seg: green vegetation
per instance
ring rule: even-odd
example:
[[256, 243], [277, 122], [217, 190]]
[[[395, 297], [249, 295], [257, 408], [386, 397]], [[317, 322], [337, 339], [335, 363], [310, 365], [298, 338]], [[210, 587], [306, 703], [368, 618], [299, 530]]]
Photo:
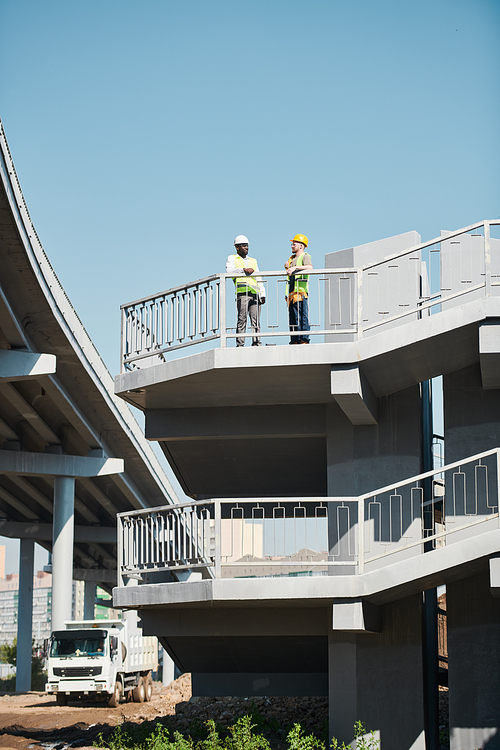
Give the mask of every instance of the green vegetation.
[[[39, 691], [45, 691], [46, 673], [43, 668], [43, 659], [36, 655], [32, 655], [32, 690]], [[16, 666], [17, 658], [17, 639], [14, 639], [13, 644], [4, 644], [0, 645], [0, 663], [6, 663]], [[16, 677], [15, 674], [0, 680], [0, 692], [15, 692]]]
[[[186, 737], [176, 730], [170, 738], [169, 729], [163, 724], [146, 722], [138, 726], [125, 722], [117, 726], [105, 741], [101, 732], [94, 744], [94, 748], [107, 748], [111, 750], [272, 750], [269, 741], [262, 735], [253, 732], [257, 725], [252, 722], [252, 715], [247, 715], [239, 718], [225, 730], [211, 719], [204, 723], [204, 735], [202, 739], [194, 740], [191, 733]], [[326, 750], [324, 742], [313, 734], [306, 735], [300, 724], [295, 723], [286, 736], [288, 750]], [[367, 735], [363, 722], [357, 721], [354, 730], [357, 750], [379, 750], [381, 744], [375, 737], [374, 730]], [[331, 750], [351, 750], [351, 746], [347, 746], [333, 738], [331, 744]], [[196, 726], [194, 734], [199, 734], [200, 728]]]

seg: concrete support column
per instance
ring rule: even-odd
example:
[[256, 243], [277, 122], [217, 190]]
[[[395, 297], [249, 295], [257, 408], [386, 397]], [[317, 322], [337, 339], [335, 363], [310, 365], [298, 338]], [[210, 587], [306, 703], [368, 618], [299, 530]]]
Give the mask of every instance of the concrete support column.
[[353, 729], [355, 722], [359, 717], [357, 701], [357, 652], [356, 635], [352, 634], [336, 633], [329, 636], [328, 648], [329, 670], [329, 740], [334, 737], [341, 742], [349, 743], [353, 737]]
[[93, 620], [95, 612], [96, 584], [91, 581], [85, 581], [84, 584], [84, 615], [83, 613], [84, 620]]
[[34, 554], [34, 539], [20, 539], [19, 591], [18, 608], [17, 641], [16, 686], [16, 691], [31, 691], [32, 630], [33, 594]]
[[329, 709], [330, 735], [347, 744], [352, 741], [355, 721], [362, 721], [367, 731], [374, 730], [383, 750], [425, 750], [422, 642], [422, 595], [415, 595], [380, 607], [382, 632], [350, 633], [333, 630], [329, 636]]
[[162, 678], [162, 684], [165, 686], [171, 683], [175, 678], [175, 665], [172, 659], [166, 650], [162, 647], [163, 654], [163, 658], [162, 665], [163, 663]]
[[449, 664], [449, 710], [450, 750], [461, 750], [465, 748], [487, 748], [493, 750], [500, 748], [500, 710], [499, 706], [500, 684], [500, 599], [492, 597], [488, 570], [479, 575], [447, 584], [448, 654]]
[[404, 390], [379, 399], [378, 425], [354, 425], [337, 403], [328, 406], [326, 411], [328, 496], [355, 496], [417, 474], [421, 471], [420, 406], [419, 385]]
[[54, 481], [53, 547], [52, 554], [52, 630], [63, 629], [65, 621], [71, 620], [72, 610], [73, 551], [74, 541], [74, 513], [75, 477], [55, 476]]

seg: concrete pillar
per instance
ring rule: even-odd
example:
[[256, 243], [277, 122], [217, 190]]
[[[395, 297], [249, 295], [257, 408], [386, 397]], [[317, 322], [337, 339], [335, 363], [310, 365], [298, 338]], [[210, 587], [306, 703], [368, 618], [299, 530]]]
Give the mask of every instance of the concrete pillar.
[[493, 598], [490, 588], [489, 573], [485, 571], [473, 577], [447, 584], [447, 605], [449, 680], [449, 710], [450, 750], [461, 750], [465, 748], [487, 748], [493, 750], [500, 748], [500, 599]]
[[357, 695], [357, 674], [356, 670], [357, 658], [356, 634], [332, 633], [329, 637], [328, 651], [329, 667], [329, 739], [335, 737], [341, 742], [349, 743], [353, 736], [353, 727], [358, 718]]
[[84, 581], [84, 612], [83, 616], [84, 620], [93, 620], [95, 612], [96, 584], [90, 581]]
[[[336, 402], [326, 407], [328, 497], [355, 497], [359, 495], [418, 474], [421, 470], [421, 426], [419, 385], [417, 385], [378, 400], [378, 423], [373, 425], [354, 425]], [[338, 561], [351, 559], [358, 519], [357, 510], [352, 504], [341, 511], [332, 502], [329, 507], [329, 549]], [[335, 575], [354, 573], [354, 567], [346, 566], [335, 570]], [[387, 503], [391, 502], [388, 494], [383, 499], [383, 518], [387, 519], [389, 515], [386, 511]], [[419, 552], [416, 548], [411, 554]]]
[[375, 730], [383, 750], [425, 750], [422, 641], [422, 596], [419, 594], [382, 606], [382, 629], [380, 633], [351, 633], [331, 631], [329, 638], [329, 703], [330, 735], [347, 744], [352, 741], [354, 722], [360, 719], [368, 731]]
[[163, 659], [162, 684], [165, 686], [171, 683], [175, 678], [175, 665], [172, 659], [166, 650], [162, 646], [163, 655]]
[[417, 474], [421, 471], [420, 404], [419, 385], [412, 387], [379, 399], [378, 425], [353, 425], [337, 403], [327, 406], [326, 415], [328, 483], [328, 496], [355, 496]]
[[74, 504], [75, 482], [74, 477], [55, 476], [54, 481], [53, 545], [52, 556], [52, 630], [63, 629], [65, 621], [71, 620], [72, 608], [73, 551], [74, 539]]
[[17, 641], [16, 686], [16, 691], [31, 691], [32, 631], [33, 593], [34, 559], [34, 539], [20, 539], [19, 591], [18, 606]]

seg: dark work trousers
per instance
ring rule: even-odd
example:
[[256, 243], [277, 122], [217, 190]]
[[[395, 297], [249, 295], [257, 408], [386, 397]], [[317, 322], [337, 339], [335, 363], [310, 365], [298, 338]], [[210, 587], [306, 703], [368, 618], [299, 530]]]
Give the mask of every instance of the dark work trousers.
[[[309, 331], [310, 327], [308, 317], [308, 298], [289, 304], [289, 323], [290, 331]], [[302, 336], [292, 336], [289, 343], [293, 344], [305, 342], [309, 344], [310, 337], [306, 335]]]
[[[238, 319], [236, 333], [242, 333], [246, 332], [246, 326], [247, 316], [249, 316], [252, 330], [252, 333], [260, 333], [260, 304], [259, 297], [255, 294], [250, 293], [248, 294], [237, 294], [237, 307]], [[236, 340], [237, 347], [244, 346], [245, 342], [245, 337], [238, 337]], [[254, 336], [252, 339], [252, 346], [260, 346], [261, 342], [260, 338]]]

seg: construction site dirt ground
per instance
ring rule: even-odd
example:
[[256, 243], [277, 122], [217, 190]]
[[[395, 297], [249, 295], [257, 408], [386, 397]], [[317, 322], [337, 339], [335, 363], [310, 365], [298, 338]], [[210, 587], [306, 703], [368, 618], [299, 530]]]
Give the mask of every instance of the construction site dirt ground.
[[106, 739], [113, 727], [125, 721], [135, 724], [162, 719], [171, 730], [187, 733], [194, 724], [201, 725], [211, 717], [223, 726], [232, 723], [240, 716], [256, 711], [268, 721], [285, 726], [290, 723], [290, 716], [297, 716], [296, 720], [311, 728], [327, 724], [327, 698], [191, 698], [191, 682], [189, 674], [185, 674], [167, 687], [155, 682], [152, 700], [147, 703], [124, 702], [115, 708], [110, 708], [106, 703], [92, 702], [75, 702], [63, 707], [56, 704], [55, 697], [36, 692], [0, 695], [0, 750], [22, 750], [29, 749], [64, 750], [69, 747], [91, 748], [101, 732]]
[[38, 692], [15, 694], [5, 694], [0, 697], [0, 748], [22, 750], [29, 748], [46, 748], [91, 747], [101, 731], [105, 737], [111, 728], [125, 720], [139, 723], [170, 714], [175, 715], [176, 705], [188, 701], [191, 695], [190, 680], [185, 675], [167, 688], [155, 682], [152, 700], [142, 704], [130, 702], [121, 703], [117, 708], [111, 708], [104, 702], [91, 701], [71, 703], [67, 706], [58, 706], [54, 696]]
[[[211, 718], [223, 726], [231, 724], [240, 716], [250, 713], [258, 714], [265, 728], [274, 728], [271, 746], [278, 749], [286, 747], [286, 730], [295, 722], [299, 722], [308, 733], [313, 731], [321, 735], [326, 732], [328, 712], [328, 699], [323, 697], [311, 698], [191, 698], [191, 682], [189, 674], [185, 674], [167, 687], [155, 682], [152, 700], [143, 704], [126, 702], [112, 709], [105, 703], [93, 702], [75, 702], [65, 707], [57, 705], [55, 697], [38, 692], [0, 695], [0, 750], [65, 750], [69, 748], [91, 748], [100, 734], [106, 739], [114, 726], [125, 721], [137, 725], [147, 721], [162, 720], [171, 730], [186, 733], [194, 726], [200, 726]], [[447, 694], [440, 693], [440, 723], [447, 719]]]

